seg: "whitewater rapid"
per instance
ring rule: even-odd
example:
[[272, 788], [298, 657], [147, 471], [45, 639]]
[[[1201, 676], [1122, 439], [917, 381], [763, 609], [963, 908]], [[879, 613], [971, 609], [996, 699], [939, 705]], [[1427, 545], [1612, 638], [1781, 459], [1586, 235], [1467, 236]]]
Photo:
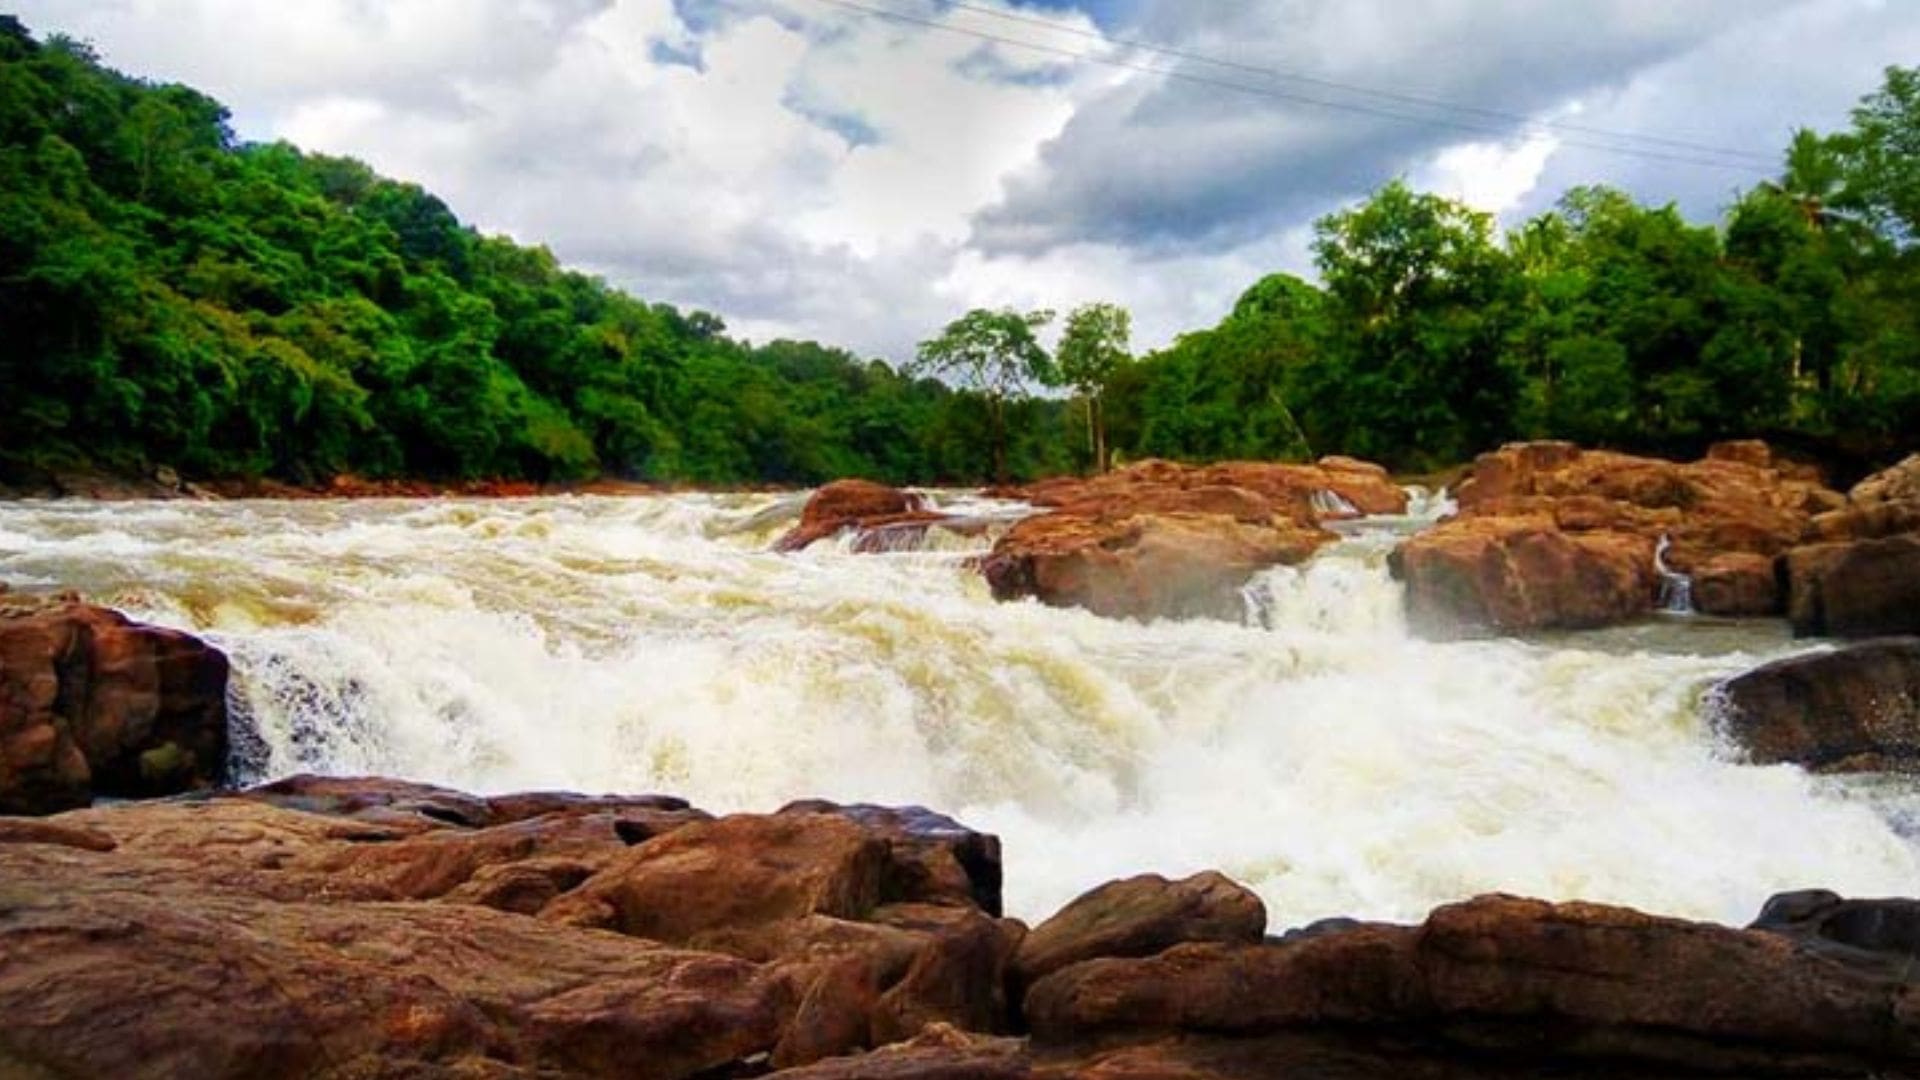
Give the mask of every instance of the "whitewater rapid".
[[[0, 579], [17, 588], [72, 588], [143, 618], [204, 633], [232, 655], [243, 772], [255, 780], [300, 771], [389, 774], [485, 792], [532, 788], [682, 794], [710, 811], [767, 810], [799, 796], [929, 805], [1004, 837], [1009, 911], [1039, 918], [1091, 885], [1122, 874], [1220, 869], [1261, 893], [1277, 929], [1333, 914], [1415, 920], [1435, 904], [1490, 890], [1625, 903], [1655, 911], [1743, 924], [1773, 891], [1818, 886], [1858, 895], [1920, 893], [1920, 860], [1904, 826], [1916, 796], [1904, 782], [1817, 779], [1791, 767], [1748, 767], [1715, 737], [1701, 694], [1716, 680], [1797, 648], [1775, 624], [1667, 620], [1601, 634], [1437, 644], [1408, 636], [1384, 556], [1409, 521], [1367, 523], [1303, 568], [1271, 570], [1247, 590], [1247, 620], [1131, 623], [1028, 603], [996, 604], [966, 560], [987, 541], [941, 533], [923, 550], [869, 556], [826, 544], [790, 557], [765, 551], [799, 508], [801, 496], [681, 495], [488, 501], [0, 503]], [[966, 510], [1005, 515], [1009, 506], [970, 502]]]

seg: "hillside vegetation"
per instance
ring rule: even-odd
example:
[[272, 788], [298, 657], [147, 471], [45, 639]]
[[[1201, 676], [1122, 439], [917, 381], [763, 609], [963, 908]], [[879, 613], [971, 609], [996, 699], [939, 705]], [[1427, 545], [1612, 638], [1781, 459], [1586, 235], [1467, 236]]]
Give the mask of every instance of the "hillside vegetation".
[[1718, 229], [1599, 187], [1570, 192], [1557, 208], [1502, 237], [1489, 216], [1397, 183], [1318, 224], [1319, 284], [1277, 274], [1252, 286], [1222, 323], [1135, 362], [1123, 356], [1125, 318], [1111, 319], [1098, 364], [1060, 376], [1045, 356], [1026, 356], [1028, 375], [1070, 386], [1077, 399], [944, 382], [810, 341], [740, 342], [715, 315], [646, 302], [558, 263], [549, 251], [478, 233], [430, 193], [346, 159], [236, 140], [222, 105], [187, 87], [146, 82], [106, 69], [86, 45], [0, 18], [0, 477], [66, 468], [175, 469], [192, 476], [320, 480], [345, 471], [373, 477], [576, 479], [599, 475], [697, 483], [810, 482], [847, 474], [921, 484], [1070, 471], [1091, 464], [1098, 420], [1115, 458], [1290, 458], [1345, 451], [1412, 468], [1449, 463], [1510, 437], [1553, 435], [1637, 448], [1669, 448], [1752, 432], [1882, 454], [1920, 431], [1920, 281], [1911, 241], [1920, 220], [1920, 75], [1895, 68], [1846, 133], [1796, 138], [1782, 179], [1740, 195]]

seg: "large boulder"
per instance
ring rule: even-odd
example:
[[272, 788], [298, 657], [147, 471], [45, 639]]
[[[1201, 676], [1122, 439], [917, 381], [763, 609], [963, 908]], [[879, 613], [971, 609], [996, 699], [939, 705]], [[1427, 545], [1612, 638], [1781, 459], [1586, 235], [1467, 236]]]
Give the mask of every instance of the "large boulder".
[[1314, 464], [1230, 461], [1196, 467], [1152, 458], [1094, 477], [1056, 477], [1020, 487], [995, 490], [996, 495], [1023, 500], [1040, 507], [1083, 515], [1121, 516], [1156, 512], [1223, 512], [1248, 519], [1277, 513], [1305, 521], [1365, 514], [1396, 514], [1406, 511], [1407, 493], [1377, 464], [1346, 457], [1327, 457]]
[[1094, 958], [1150, 956], [1185, 942], [1255, 943], [1263, 939], [1266, 923], [1265, 905], [1255, 894], [1216, 872], [1205, 872], [1174, 882], [1154, 873], [1110, 882], [1079, 897], [1024, 937], [1014, 961], [1015, 975], [1026, 986], [1062, 968]]
[[1111, 617], [1239, 617], [1245, 608], [1239, 590], [1261, 569], [1303, 561], [1335, 536], [1320, 525], [1360, 515], [1404, 513], [1408, 497], [1380, 466], [1350, 458], [1327, 458], [1313, 465], [1238, 461], [1196, 466], [1151, 459], [1091, 478], [1060, 477], [990, 492], [1001, 497], [1023, 500], [1047, 512], [1015, 524], [980, 563], [994, 596], [1006, 600], [1032, 597], [1054, 606], [1076, 606]]
[[1788, 614], [1796, 634], [1857, 637], [1920, 632], [1920, 453], [1856, 484], [1843, 507], [1814, 516], [1804, 543], [1781, 557], [1781, 572], [1788, 598]]
[[135, 623], [113, 610], [77, 603], [0, 613], [0, 813], [47, 813], [87, 805], [94, 796], [137, 797], [169, 794], [210, 786], [223, 778], [227, 749], [226, 689], [229, 665], [223, 653], [188, 634]]
[[826, 484], [813, 493], [804, 506], [799, 523], [775, 542], [774, 550], [786, 552], [798, 551], [820, 540], [829, 538], [850, 530], [864, 534], [904, 529], [924, 530], [931, 523], [945, 520], [945, 515], [930, 511], [924, 497], [879, 483], [860, 479], [843, 479]]
[[1859, 482], [1848, 493], [1849, 500], [1856, 505], [1907, 503], [1920, 502], [1920, 453], [1913, 453], [1894, 465]]
[[995, 917], [1001, 915], [1003, 874], [999, 837], [973, 831], [950, 817], [921, 807], [892, 807], [869, 804], [838, 804], [828, 800], [798, 800], [779, 809], [778, 814], [830, 814], [847, 818], [888, 843], [890, 867], [882, 882], [882, 902], [911, 902], [975, 907]]
[[1570, 532], [1557, 527], [1551, 518], [1533, 515], [1521, 517], [1467, 517], [1423, 533], [1397, 548], [1391, 558], [1392, 571], [1406, 582], [1406, 603], [1411, 625], [1428, 636], [1442, 637], [1487, 630], [1511, 633], [1550, 627], [1587, 628], [1623, 621], [1651, 610], [1661, 584], [1654, 560], [1655, 541], [1631, 532]]
[[1789, 762], [1824, 771], [1876, 770], [1920, 764], [1920, 637], [1871, 640], [1830, 651], [1778, 660], [1723, 682], [1715, 691], [1724, 731], [1757, 763]]
[[707, 932], [801, 919], [814, 914], [859, 921], [879, 905], [889, 859], [887, 842], [841, 816], [824, 814], [792, 814], [775, 816], [741, 815], [691, 825], [640, 844], [543, 911], [542, 918], [578, 926], [602, 927], [658, 941], [687, 944]]
[[1796, 634], [1852, 637], [1920, 633], [1920, 532], [1878, 538], [1807, 545], [1795, 548], [1784, 557], [1789, 596], [1789, 618]]
[[[1366, 1032], [1385, 1047], [1416, 1047], [1415, 1061], [1469, 1069], [1416, 1075], [1471, 1075], [1476, 1060], [1491, 1071], [1530, 1067], [1535, 1075], [1907, 1075], [1920, 1065], [1920, 1017], [1907, 1007], [1907, 954], [1807, 946], [1785, 934], [1685, 922], [1614, 907], [1491, 896], [1439, 908], [1419, 927], [1369, 925], [1256, 945], [1187, 944], [1149, 958], [1095, 960], [1062, 969], [1036, 984], [1025, 1001], [1036, 1050], [1110, 1047], [1146, 1032], [1221, 1040], [1264, 1040], [1289, 1034], [1338, 1040]], [[1340, 1076], [1406, 1075], [1378, 1066]]]
[[1053, 606], [1075, 606], [1109, 617], [1237, 617], [1243, 609], [1239, 590], [1261, 569], [1302, 562], [1333, 537], [1321, 529], [1277, 515], [1250, 522], [1229, 514], [1180, 512], [1144, 513], [1114, 518], [1058, 512], [1025, 519], [1008, 531], [982, 561], [982, 570], [995, 597], [1004, 600], [1032, 597]]
[[1699, 611], [1725, 615], [1776, 615], [1784, 604], [1772, 561], [1808, 538], [1815, 516], [1843, 508], [1844, 498], [1818, 484], [1817, 471], [1780, 459], [1762, 442], [1719, 444], [1700, 461], [1682, 463], [1581, 448], [1565, 442], [1518, 443], [1480, 456], [1457, 492], [1458, 515], [1404, 542], [1392, 565], [1408, 583], [1407, 604], [1413, 625], [1430, 633], [1452, 633], [1465, 629], [1517, 632], [1539, 629], [1592, 627], [1629, 620], [1653, 611], [1661, 591], [1653, 554], [1657, 546], [1668, 570], [1696, 578], [1693, 595]]
[[[295, 777], [246, 792], [91, 808], [42, 819], [0, 818], [0, 1010], [0, 1075], [295, 1075], [678, 1076], [792, 1065], [910, 1038], [932, 1024], [999, 1033], [1009, 1027], [1008, 966], [1025, 928], [982, 909], [999, 907], [998, 841], [923, 809], [814, 803], [773, 814], [712, 818], [666, 796], [586, 797], [551, 792], [486, 797], [382, 778]], [[224, 1014], [241, 1019], [243, 1030], [211, 1031]]]
[[321, 892], [302, 899], [269, 899], [204, 879], [168, 873], [129, 851], [93, 852], [53, 844], [0, 843], [0, 1029], [0, 1075], [117, 1077], [590, 1076], [691, 1077], [768, 1051], [779, 1037], [780, 1001], [774, 982], [749, 962], [606, 934], [583, 933], [479, 906], [341, 902]]

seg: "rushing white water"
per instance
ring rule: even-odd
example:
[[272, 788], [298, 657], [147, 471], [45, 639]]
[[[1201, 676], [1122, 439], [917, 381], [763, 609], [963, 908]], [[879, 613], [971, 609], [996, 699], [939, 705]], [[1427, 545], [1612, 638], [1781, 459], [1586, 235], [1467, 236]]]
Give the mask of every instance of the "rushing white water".
[[[1912, 818], [1912, 788], [1836, 784], [1788, 767], [1746, 767], [1715, 742], [1698, 702], [1704, 686], [1792, 647], [1775, 627], [1694, 620], [1530, 642], [1425, 643], [1407, 635], [1383, 559], [1401, 522], [1350, 522], [1346, 539], [1304, 567], [1269, 571], [1247, 589], [1249, 622], [1126, 623], [1032, 604], [995, 604], [966, 560], [986, 539], [937, 532], [925, 550], [863, 555], [825, 544], [793, 557], [764, 550], [800, 507], [791, 495], [473, 502], [0, 504], [0, 578], [18, 587], [73, 587], [140, 616], [208, 633], [235, 657], [238, 705], [260, 733], [250, 764], [260, 773], [377, 771], [488, 792], [527, 787], [677, 792], [712, 810], [766, 809], [798, 796], [926, 803], [1005, 837], [1010, 910], [1039, 917], [1091, 884], [1125, 873], [1220, 868], [1263, 894], [1277, 928], [1330, 914], [1413, 919], [1436, 903], [1488, 890], [1612, 901], [1684, 915], [1744, 922], [1771, 891], [1817, 885], [1862, 895], [1920, 891], [1920, 860], [1891, 822]], [[972, 499], [959, 508], [982, 519], [1005, 519], [1008, 505]]]

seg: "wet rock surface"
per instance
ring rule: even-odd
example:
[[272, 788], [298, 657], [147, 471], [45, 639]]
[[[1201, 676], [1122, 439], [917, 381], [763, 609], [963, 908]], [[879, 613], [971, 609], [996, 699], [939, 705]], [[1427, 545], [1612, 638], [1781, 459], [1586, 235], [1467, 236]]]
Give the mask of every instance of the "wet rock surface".
[[1795, 547], [1782, 558], [1780, 572], [1788, 598], [1788, 615], [1796, 634], [1852, 638], [1920, 633], [1920, 453], [1860, 482], [1850, 490], [1846, 505], [1814, 518], [1804, 545]]
[[1315, 465], [1241, 462], [1192, 467], [1153, 459], [1092, 478], [1057, 478], [992, 494], [1025, 500], [1045, 511], [1013, 526], [981, 562], [993, 595], [1004, 601], [1032, 597], [1050, 605], [1079, 607], [1111, 617], [1239, 617], [1243, 608], [1238, 591], [1256, 573], [1271, 566], [1299, 564], [1335, 538], [1322, 524], [1363, 514], [1404, 513], [1408, 497], [1379, 466], [1351, 459], [1328, 458]]
[[1670, 571], [1695, 578], [1694, 604], [1706, 614], [1777, 615], [1784, 602], [1772, 561], [1808, 539], [1816, 515], [1844, 510], [1847, 500], [1819, 483], [1817, 471], [1777, 457], [1764, 443], [1750, 441], [1718, 445], [1698, 462], [1678, 463], [1551, 442], [1519, 443], [1480, 456], [1457, 492], [1458, 515], [1402, 544], [1392, 564], [1406, 583], [1410, 622], [1429, 636], [1594, 627], [1627, 621], [1651, 612], [1661, 600], [1662, 579], [1655, 552]]
[[[774, 550], [786, 552], [799, 551], [814, 543], [852, 530], [864, 538], [887, 538], [905, 531], [922, 532], [930, 524], [946, 520], [946, 515], [932, 511], [922, 496], [874, 482], [847, 478], [824, 485], [807, 498], [798, 523], [774, 543]], [[878, 540], [868, 545], [877, 551], [886, 545]]]
[[229, 663], [222, 652], [187, 634], [138, 624], [111, 610], [79, 603], [12, 606], [0, 612], [0, 813], [45, 813], [87, 805], [96, 796], [143, 797], [207, 787], [222, 780], [227, 750], [226, 686]]
[[1730, 679], [1717, 688], [1721, 722], [1727, 734], [1757, 763], [1789, 762], [1824, 771], [1876, 771], [1892, 768], [1911, 769], [1920, 764], [1920, 638], [1906, 637], [1859, 642], [1830, 651], [1785, 658]]
[[1913, 958], [1920, 953], [1920, 903], [1805, 893], [1777, 897], [1749, 930], [1686, 922], [1613, 907], [1490, 896], [1440, 908], [1417, 927], [1334, 920], [1268, 939], [1260, 900], [1220, 875], [1130, 878], [1097, 888], [1033, 929], [997, 916], [998, 843], [930, 810], [807, 802], [772, 813], [710, 817], [671, 797], [480, 796], [391, 780], [297, 777], [261, 788], [0, 820], [0, 1076], [587, 1077], [1005, 1078], [1034, 1077], [1903, 1076], [1920, 1069]]

